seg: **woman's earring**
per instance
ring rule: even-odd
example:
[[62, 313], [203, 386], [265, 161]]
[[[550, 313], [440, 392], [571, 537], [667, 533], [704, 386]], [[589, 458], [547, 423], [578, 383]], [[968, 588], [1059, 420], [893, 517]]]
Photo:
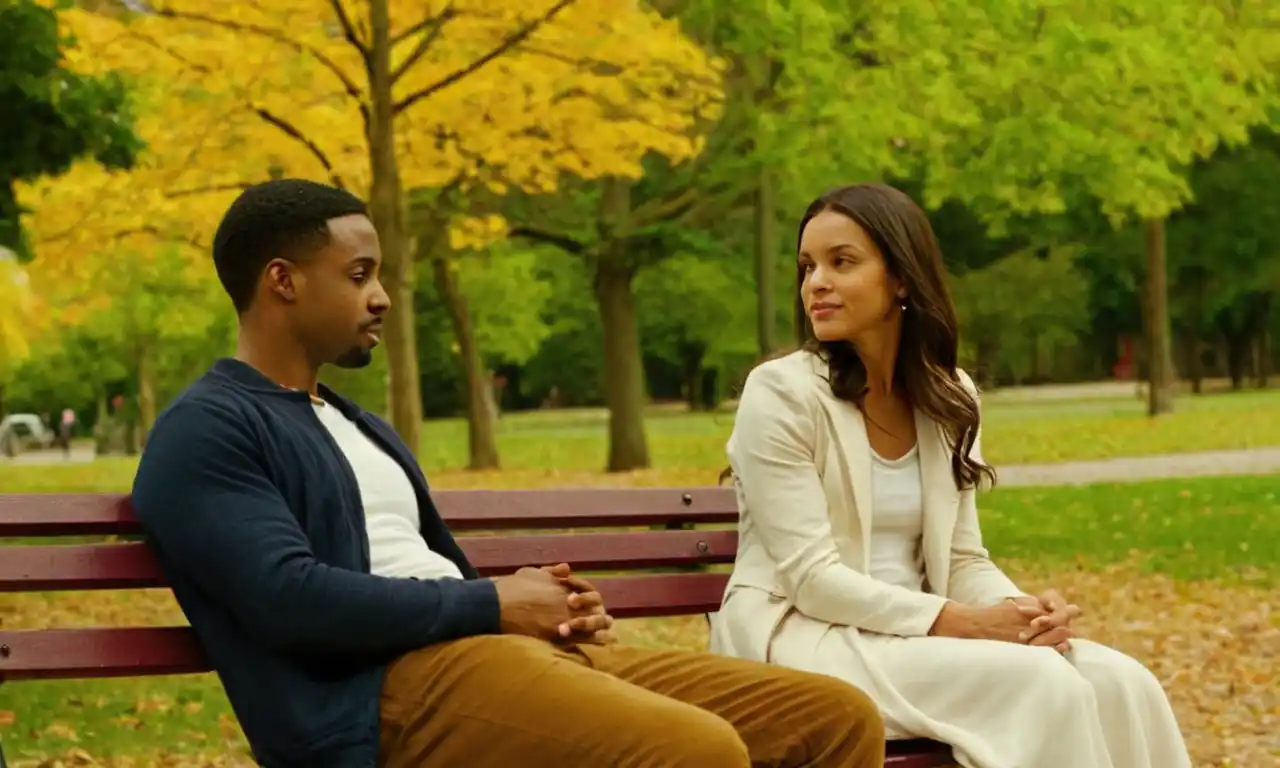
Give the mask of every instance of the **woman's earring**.
[[905, 298], [900, 300], [900, 307], [903, 312], [906, 312], [908, 307]]

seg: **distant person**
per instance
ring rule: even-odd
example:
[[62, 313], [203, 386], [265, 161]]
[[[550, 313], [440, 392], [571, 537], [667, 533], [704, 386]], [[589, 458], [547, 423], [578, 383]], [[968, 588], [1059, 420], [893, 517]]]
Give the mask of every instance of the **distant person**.
[[64, 453], [64, 458], [69, 460], [71, 452], [71, 441], [77, 419], [74, 410], [65, 407], [62, 412], [58, 426], [57, 436]]
[[268, 768], [549, 768], [746, 768], [751, 765], [880, 768], [884, 758], [883, 723], [864, 693], [833, 678], [703, 653], [625, 648], [611, 642], [610, 619], [595, 588], [563, 567], [526, 568], [509, 577], [480, 579], [441, 520], [415, 458], [388, 424], [316, 382], [322, 364], [357, 368], [369, 364], [390, 301], [379, 280], [380, 244], [362, 201], [344, 191], [304, 181], [280, 180], [249, 188], [232, 204], [214, 235], [215, 269], [240, 318], [236, 358], [219, 360], [156, 420], [134, 481], [133, 504], [181, 604], [228, 694], [258, 761]]
[[740, 547], [722, 608], [713, 623], [713, 651], [836, 676], [868, 692], [880, 707], [890, 737], [927, 737], [951, 744], [957, 760], [968, 768], [1189, 768], [1191, 760], [1160, 682], [1137, 660], [1079, 637], [1071, 624], [1080, 611], [1052, 589], [1036, 597], [1023, 593], [990, 559], [980, 533], [974, 488], [995, 476], [980, 454], [980, 401], [970, 378], [957, 368], [957, 322], [938, 245], [926, 216], [907, 195], [881, 184], [860, 184], [830, 191], [808, 206], [798, 236], [797, 303], [810, 340], [801, 351], [756, 366], [745, 384], [727, 451], [740, 505]]

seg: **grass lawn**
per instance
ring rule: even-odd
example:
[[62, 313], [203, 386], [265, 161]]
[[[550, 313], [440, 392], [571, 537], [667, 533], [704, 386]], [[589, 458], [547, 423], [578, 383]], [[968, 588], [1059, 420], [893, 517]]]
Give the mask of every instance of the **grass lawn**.
[[[1153, 420], [1144, 416], [1144, 404], [1135, 398], [1097, 398], [1047, 401], [1004, 399], [997, 392], [984, 406], [984, 455], [998, 468], [1005, 465], [1280, 446], [1280, 390], [1179, 396], [1175, 413]], [[615, 481], [598, 473], [605, 462], [607, 415], [601, 408], [507, 414], [499, 423], [499, 447], [504, 469], [501, 473], [459, 473], [467, 461], [466, 424], [460, 419], [433, 420], [424, 425], [419, 457], [432, 483], [466, 487], [479, 486], [530, 487], [548, 485], [597, 485]], [[627, 483], [641, 485], [712, 485], [725, 464], [724, 446], [733, 426], [732, 412], [691, 414], [668, 406], [654, 406], [646, 422], [654, 470], [630, 474]], [[0, 463], [0, 489], [9, 492], [96, 490], [128, 490], [135, 460], [115, 457], [88, 464], [51, 465], [31, 473], [26, 466]]]
[[[984, 406], [984, 454], [997, 465], [1048, 462], [1280, 445], [1280, 390], [1179, 397], [1176, 412], [1153, 421], [1145, 416], [1143, 403], [1134, 398], [1031, 402], [1005, 401], [994, 395]], [[499, 445], [505, 467], [534, 470], [598, 470], [604, 462], [606, 417], [604, 410], [582, 410], [508, 415], [500, 423]], [[702, 473], [694, 483], [711, 483], [724, 464], [724, 444], [732, 429], [733, 413], [692, 414], [654, 408], [646, 426], [655, 467]], [[437, 471], [466, 464], [466, 425], [461, 419], [432, 422], [424, 429], [420, 457], [426, 469]]]

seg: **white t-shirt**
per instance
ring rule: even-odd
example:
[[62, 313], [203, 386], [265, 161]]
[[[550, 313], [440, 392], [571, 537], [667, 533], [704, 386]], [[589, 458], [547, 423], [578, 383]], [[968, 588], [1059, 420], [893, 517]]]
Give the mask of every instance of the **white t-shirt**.
[[314, 410], [346, 456], [357, 480], [363, 504], [370, 547], [372, 573], [379, 576], [428, 580], [443, 578], [462, 578], [461, 572], [453, 562], [430, 549], [421, 535], [418, 504], [411, 482], [401, 466], [331, 404], [313, 404]]
[[872, 576], [885, 582], [918, 591], [923, 590], [924, 570], [922, 547], [923, 529], [923, 497], [922, 478], [917, 447], [913, 447], [907, 454], [896, 460], [884, 459], [873, 451], [872, 483], [873, 505], [870, 548]]

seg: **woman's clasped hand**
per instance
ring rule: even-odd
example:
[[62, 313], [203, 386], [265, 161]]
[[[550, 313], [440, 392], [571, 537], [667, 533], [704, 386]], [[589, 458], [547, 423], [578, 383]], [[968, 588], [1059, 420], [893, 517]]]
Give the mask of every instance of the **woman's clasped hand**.
[[934, 625], [931, 635], [946, 637], [987, 639], [1038, 646], [1052, 647], [1063, 654], [1070, 650], [1070, 641], [1079, 636], [1071, 623], [1082, 615], [1080, 607], [1067, 601], [1058, 591], [1050, 589], [1037, 596], [1025, 596], [1011, 597], [992, 606], [971, 606], [949, 601], [944, 607]]

